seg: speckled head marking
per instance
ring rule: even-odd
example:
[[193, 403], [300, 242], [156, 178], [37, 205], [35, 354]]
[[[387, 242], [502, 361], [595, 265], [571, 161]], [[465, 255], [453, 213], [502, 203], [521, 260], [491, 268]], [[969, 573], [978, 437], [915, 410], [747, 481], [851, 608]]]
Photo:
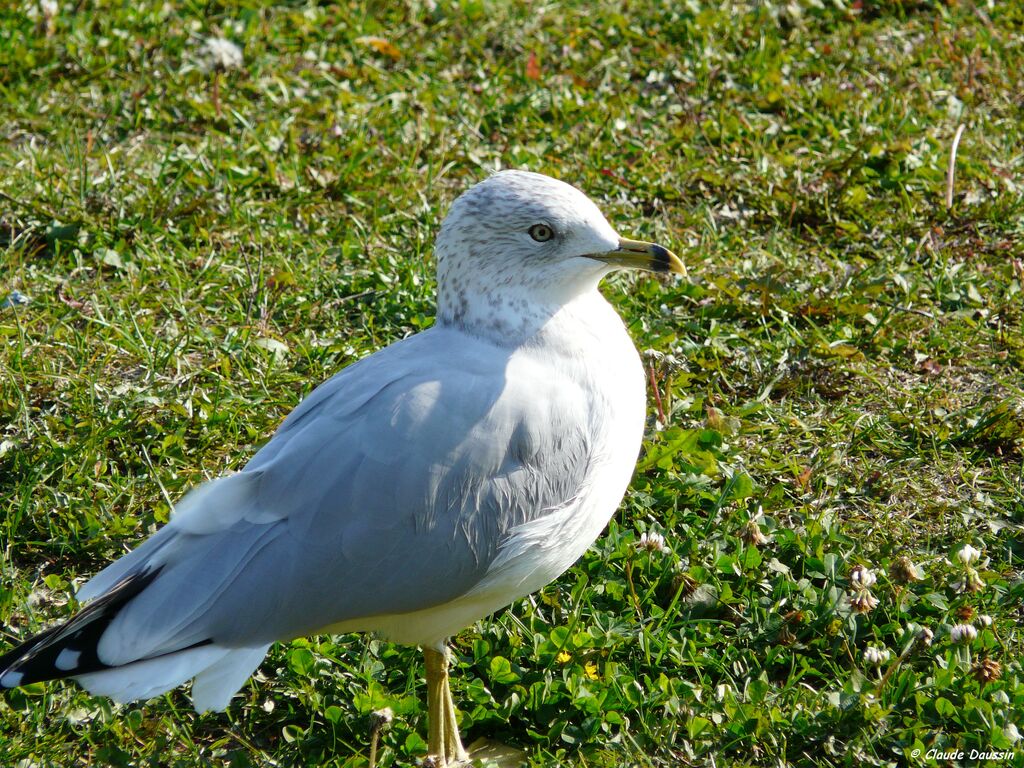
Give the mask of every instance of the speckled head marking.
[[[514, 306], [517, 312], [550, 313], [551, 306], [561, 305], [582, 291], [593, 289], [610, 267], [586, 256], [616, 248], [620, 239], [595, 204], [577, 189], [565, 183], [539, 174], [519, 171], [503, 171], [472, 187], [456, 200], [442, 226], [436, 245], [438, 280], [438, 321], [463, 326], [469, 319], [471, 303]], [[499, 320], [498, 313], [491, 312], [486, 319]]]
[[595, 291], [600, 278], [612, 269], [629, 268], [686, 273], [681, 261], [667, 249], [653, 244], [620, 238], [591, 200], [575, 187], [540, 174], [518, 171], [503, 171], [474, 186], [456, 200], [442, 226], [436, 245], [438, 280], [438, 324], [452, 326], [511, 345], [531, 337], [573, 300]]

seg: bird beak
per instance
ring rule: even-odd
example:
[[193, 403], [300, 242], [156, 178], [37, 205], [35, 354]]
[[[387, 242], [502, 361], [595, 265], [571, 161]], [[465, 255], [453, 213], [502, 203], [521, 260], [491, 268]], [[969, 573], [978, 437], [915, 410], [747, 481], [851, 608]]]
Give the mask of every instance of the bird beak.
[[671, 272], [685, 276], [687, 272], [683, 262], [672, 252], [662, 246], [651, 243], [620, 238], [618, 248], [604, 253], [588, 254], [589, 258], [598, 260], [617, 268], [640, 269], [657, 272]]

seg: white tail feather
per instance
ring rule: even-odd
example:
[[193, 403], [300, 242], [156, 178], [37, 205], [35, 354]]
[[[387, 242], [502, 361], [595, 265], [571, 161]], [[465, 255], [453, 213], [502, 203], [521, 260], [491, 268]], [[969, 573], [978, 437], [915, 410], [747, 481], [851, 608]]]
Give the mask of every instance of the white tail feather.
[[197, 712], [211, 711], [222, 711], [226, 709], [230, 700], [260, 664], [267, 653], [269, 644], [256, 648], [232, 649], [230, 653], [197, 675], [193, 683], [191, 694], [194, 707]]
[[180, 685], [214, 665], [235, 649], [206, 645], [151, 659], [131, 663], [123, 666], [77, 676], [76, 680], [93, 695], [107, 696], [120, 703], [124, 703], [152, 698]]

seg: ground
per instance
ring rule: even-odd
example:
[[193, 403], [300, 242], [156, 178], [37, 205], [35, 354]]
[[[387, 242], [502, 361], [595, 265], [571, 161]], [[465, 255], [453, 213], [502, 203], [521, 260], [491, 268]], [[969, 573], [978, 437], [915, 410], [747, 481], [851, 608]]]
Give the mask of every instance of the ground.
[[[0, 9], [0, 444], [0, 616], [6, 644], [69, 614], [75, 585], [159, 526], [185, 488], [243, 464], [303, 395], [339, 368], [433, 322], [432, 238], [448, 204], [465, 186], [504, 166], [557, 175], [589, 192], [622, 234], [672, 246], [691, 270], [686, 282], [624, 274], [605, 283], [650, 367], [650, 421], [638, 470], [624, 504], [602, 539], [557, 583], [455, 637], [454, 694], [467, 742], [483, 736], [525, 749], [533, 766], [850, 766], [946, 764], [950, 752], [992, 751], [991, 765], [1024, 764], [1024, 674], [1021, 669], [1024, 452], [1024, 9], [1011, 2], [618, 3], [163, 3], [42, 3]], [[182, 690], [140, 706], [116, 707], [66, 684], [37, 685], [0, 695], [0, 765], [366, 766], [371, 712], [389, 706], [396, 716], [381, 738], [381, 765], [408, 765], [425, 753], [424, 681], [417, 651], [346, 635], [278, 645], [226, 714], [194, 715]]]

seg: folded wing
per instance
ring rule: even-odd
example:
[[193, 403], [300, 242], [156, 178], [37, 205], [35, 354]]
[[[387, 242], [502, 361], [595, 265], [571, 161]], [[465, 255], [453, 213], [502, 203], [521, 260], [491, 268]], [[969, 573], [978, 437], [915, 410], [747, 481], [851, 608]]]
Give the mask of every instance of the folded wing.
[[107, 620], [94, 654], [105, 666], [114, 667], [208, 646], [251, 649], [355, 619], [427, 609], [466, 594], [483, 578], [512, 529], [571, 502], [586, 478], [592, 456], [585, 393], [526, 355], [509, 352], [455, 332], [438, 329], [411, 338], [349, 367], [320, 387], [289, 416], [272, 440], [237, 474], [212, 481], [187, 495], [170, 523], [133, 552], [101, 572], [80, 591], [80, 599], [100, 598], [119, 584], [151, 573], [144, 587]]

